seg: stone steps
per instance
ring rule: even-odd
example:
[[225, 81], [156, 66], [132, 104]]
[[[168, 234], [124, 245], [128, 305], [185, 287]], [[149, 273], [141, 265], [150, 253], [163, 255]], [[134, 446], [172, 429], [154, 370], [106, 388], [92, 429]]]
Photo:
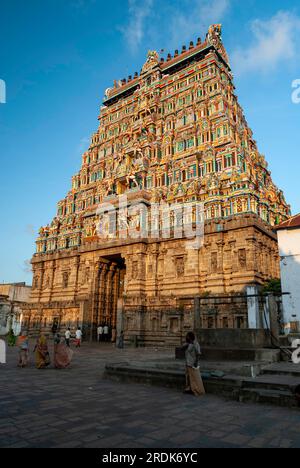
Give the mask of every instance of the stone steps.
[[291, 370], [287, 371], [283, 370], [278, 370], [270, 368], [266, 368], [262, 370], [262, 374], [265, 375], [276, 375], [293, 377], [297, 377], [300, 385], [300, 375], [299, 371], [294, 370], [296, 371]]
[[106, 365], [105, 368], [104, 377], [117, 381], [141, 383], [151, 385], [155, 385], [174, 388], [177, 388], [185, 384], [185, 376], [183, 372], [179, 370], [173, 370], [149, 368], [136, 367], [124, 365], [117, 365], [113, 364], [111, 365]]
[[297, 407], [297, 403], [293, 394], [291, 391], [283, 391], [267, 389], [261, 388], [262, 389], [252, 388], [243, 388], [240, 394], [239, 399], [240, 402], [248, 403], [249, 402], [257, 403], [272, 404], [277, 406], [290, 407]]
[[[203, 370], [203, 380], [205, 387], [207, 393], [218, 395], [237, 401], [245, 402], [266, 403], [289, 407], [297, 407], [298, 405], [294, 395], [294, 390], [300, 381], [297, 377], [273, 374], [271, 375], [262, 375], [256, 378], [245, 378], [241, 376], [233, 375], [226, 375], [222, 377], [213, 377]], [[150, 385], [155, 385], [172, 388], [182, 389], [185, 384], [185, 375], [183, 370], [167, 369], [161, 369], [147, 366], [143, 367], [124, 364], [106, 364], [104, 377], [110, 379], [123, 382], [132, 382]]]
[[287, 378], [286, 376], [278, 375], [275, 374], [271, 375], [262, 375], [254, 379], [243, 379], [243, 386], [247, 386], [247, 388], [252, 388], [279, 391], [294, 391], [295, 387], [299, 384], [299, 379], [292, 377]]

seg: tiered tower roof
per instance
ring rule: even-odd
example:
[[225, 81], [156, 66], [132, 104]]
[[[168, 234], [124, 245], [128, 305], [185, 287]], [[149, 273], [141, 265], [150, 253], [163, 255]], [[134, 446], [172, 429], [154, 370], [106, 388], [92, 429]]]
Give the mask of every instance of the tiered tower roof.
[[92, 136], [90, 148], [83, 154], [81, 170], [72, 178], [72, 187], [65, 199], [59, 202], [57, 215], [51, 225], [41, 228], [37, 246], [38, 253], [48, 253], [77, 247], [97, 238], [96, 228], [97, 220], [96, 212], [99, 204], [106, 201], [116, 203], [120, 195], [126, 194], [130, 198], [142, 197], [148, 201], [178, 203], [198, 200], [205, 204], [206, 218], [217, 222], [221, 219], [253, 213], [271, 226], [278, 225], [290, 216], [290, 208], [286, 203], [282, 192], [274, 184], [264, 156], [260, 154], [237, 98], [228, 57], [222, 41], [220, 25], [212, 25], [203, 43], [199, 38], [195, 45], [191, 43], [163, 61], [157, 52], [151, 50], [140, 73], [119, 82], [107, 90], [100, 114], [98, 131]]

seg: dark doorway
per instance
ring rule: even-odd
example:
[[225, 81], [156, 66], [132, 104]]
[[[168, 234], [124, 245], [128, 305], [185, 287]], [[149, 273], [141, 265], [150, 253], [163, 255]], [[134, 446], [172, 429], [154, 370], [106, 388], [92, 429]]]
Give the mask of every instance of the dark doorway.
[[97, 329], [99, 325], [107, 325], [111, 332], [116, 329], [117, 323], [117, 311], [118, 299], [123, 296], [124, 288], [124, 283], [126, 271], [125, 260], [119, 255], [113, 255], [111, 256], [103, 257], [103, 263], [101, 262], [100, 264], [97, 281], [95, 287], [94, 296], [93, 331], [93, 339], [97, 339]]

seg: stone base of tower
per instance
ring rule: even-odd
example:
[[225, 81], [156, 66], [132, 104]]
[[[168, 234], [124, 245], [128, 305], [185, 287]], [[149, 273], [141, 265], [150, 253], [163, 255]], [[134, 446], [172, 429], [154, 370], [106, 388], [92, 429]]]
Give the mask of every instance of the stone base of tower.
[[[55, 321], [61, 329], [83, 327], [86, 340], [96, 340], [96, 329], [99, 324], [106, 323], [119, 331], [124, 330], [126, 341], [133, 344], [157, 346], [173, 346], [181, 342], [188, 330], [195, 329], [195, 297], [208, 298], [203, 306], [200, 327], [204, 329], [215, 328], [243, 329], [248, 327], [247, 306], [243, 301], [234, 301], [229, 298], [240, 295], [248, 285], [260, 285], [270, 279], [279, 277], [279, 261], [276, 235], [255, 215], [250, 214], [206, 223], [203, 247], [197, 250], [189, 248], [191, 242], [185, 239], [102, 241], [96, 239], [77, 248], [65, 250], [51, 254], [35, 255], [32, 261], [34, 276], [31, 300], [23, 309], [24, 325], [34, 335], [41, 331], [50, 332]], [[228, 296], [228, 301], [218, 300], [218, 296]]]

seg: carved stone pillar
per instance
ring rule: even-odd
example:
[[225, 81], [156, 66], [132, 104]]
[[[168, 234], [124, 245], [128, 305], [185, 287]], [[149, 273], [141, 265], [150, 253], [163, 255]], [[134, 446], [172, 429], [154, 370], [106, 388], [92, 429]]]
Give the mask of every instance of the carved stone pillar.
[[113, 295], [113, 288], [114, 284], [113, 279], [114, 276], [116, 271], [116, 267], [115, 265], [111, 265], [108, 270], [106, 280], [106, 293], [105, 314], [105, 318], [106, 316], [105, 322], [110, 325], [112, 324], [113, 308], [114, 304]]
[[115, 273], [113, 279], [113, 295], [112, 314], [112, 327], [116, 329], [117, 321], [117, 312], [119, 295], [120, 285], [120, 269], [116, 267]]
[[106, 285], [106, 281], [108, 269], [108, 265], [106, 264], [101, 264], [100, 267], [100, 273], [99, 286], [98, 290], [99, 290], [98, 312], [98, 323], [103, 323], [105, 320], [105, 312], [106, 296], [107, 290]]
[[38, 302], [42, 301], [41, 300], [42, 293], [43, 289], [44, 279], [44, 263], [42, 263], [40, 269], [40, 284], [39, 291]]
[[90, 328], [91, 326], [90, 333], [90, 342], [94, 339], [97, 327], [98, 313], [98, 306], [100, 298], [99, 297], [99, 287], [100, 275], [101, 263], [97, 262], [94, 268], [93, 275], [92, 284], [91, 299], [92, 297], [91, 306], [91, 315]]

